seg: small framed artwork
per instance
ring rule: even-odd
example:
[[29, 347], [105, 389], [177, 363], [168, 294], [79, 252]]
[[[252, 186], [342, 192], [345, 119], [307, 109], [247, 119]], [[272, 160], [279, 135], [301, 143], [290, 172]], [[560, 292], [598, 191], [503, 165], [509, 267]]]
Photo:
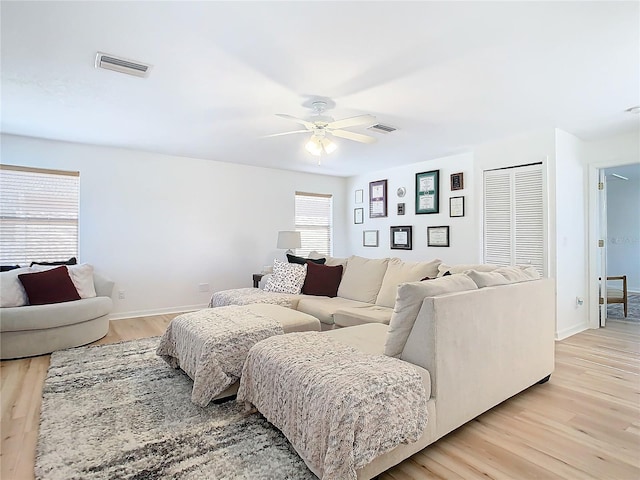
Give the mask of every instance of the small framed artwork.
[[464, 189], [463, 176], [463, 172], [458, 172], [460, 173], [451, 174], [450, 179], [451, 191], [460, 190]]
[[364, 222], [364, 209], [362, 208], [358, 208], [354, 209], [354, 223], [357, 224], [363, 224]]
[[450, 197], [450, 217], [464, 217], [464, 196], [460, 196], [458, 197]]
[[387, 217], [387, 180], [380, 180], [378, 181], [370, 182], [369, 187], [370, 209], [370, 218], [374, 218]]
[[433, 170], [435, 171], [424, 172], [416, 174], [415, 197], [415, 214], [424, 214], [439, 213], [439, 170]]
[[363, 246], [368, 247], [378, 247], [378, 230], [367, 230], [363, 231]]
[[362, 204], [363, 202], [363, 190], [361, 189], [359, 189], [355, 191], [355, 204]]
[[405, 215], [405, 203], [398, 203], [397, 206], [397, 215]]
[[434, 227], [427, 227], [427, 246], [432, 247], [449, 247], [449, 226], [438, 226]]
[[399, 249], [412, 250], [412, 226], [391, 226], [390, 229], [391, 237], [390, 241], [391, 249]]

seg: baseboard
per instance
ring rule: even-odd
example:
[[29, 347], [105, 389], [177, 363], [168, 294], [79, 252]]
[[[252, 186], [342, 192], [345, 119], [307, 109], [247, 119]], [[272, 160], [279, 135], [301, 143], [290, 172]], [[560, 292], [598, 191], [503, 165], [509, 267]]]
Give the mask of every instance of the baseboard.
[[109, 318], [111, 320], [117, 320], [150, 316], [185, 312], [198, 310], [206, 308], [208, 304], [200, 304], [198, 305], [192, 305], [175, 307], [171, 307], [159, 309], [146, 310], [123, 312], [112, 313]]
[[589, 329], [590, 328], [588, 324], [579, 324], [556, 333], [555, 338], [557, 340], [562, 340], [581, 332]]

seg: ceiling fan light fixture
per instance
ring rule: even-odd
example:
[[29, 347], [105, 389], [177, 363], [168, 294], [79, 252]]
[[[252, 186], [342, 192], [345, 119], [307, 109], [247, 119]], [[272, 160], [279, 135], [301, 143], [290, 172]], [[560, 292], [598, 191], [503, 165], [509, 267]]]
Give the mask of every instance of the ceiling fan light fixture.
[[305, 146], [305, 149], [311, 154], [315, 156], [320, 156], [322, 152], [322, 145], [319, 141], [317, 137], [313, 136], [312, 136]]
[[324, 149], [324, 150], [327, 154], [331, 154], [332, 153], [337, 149], [337, 145], [333, 142], [327, 138], [326, 137], [321, 140], [321, 142]]

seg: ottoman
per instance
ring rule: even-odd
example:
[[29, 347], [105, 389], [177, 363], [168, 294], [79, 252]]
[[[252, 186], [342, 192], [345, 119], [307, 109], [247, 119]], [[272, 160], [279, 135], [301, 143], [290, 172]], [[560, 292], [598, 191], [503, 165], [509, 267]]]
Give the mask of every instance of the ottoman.
[[173, 368], [181, 368], [194, 382], [191, 401], [196, 404], [204, 407], [212, 400], [220, 399], [232, 396], [236, 393], [243, 366], [249, 349], [258, 342], [271, 336], [293, 332], [320, 331], [320, 323], [318, 319], [310, 315], [277, 305], [265, 304], [255, 304], [240, 306], [228, 306], [201, 310], [180, 315], [173, 319], [161, 339], [156, 352]]

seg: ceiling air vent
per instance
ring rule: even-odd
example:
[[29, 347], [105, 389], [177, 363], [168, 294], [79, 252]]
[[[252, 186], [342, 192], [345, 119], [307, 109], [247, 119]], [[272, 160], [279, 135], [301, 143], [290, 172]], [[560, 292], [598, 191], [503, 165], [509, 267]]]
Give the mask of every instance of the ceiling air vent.
[[139, 77], [147, 77], [150, 69], [151, 69], [151, 65], [144, 64], [130, 60], [99, 52], [98, 52], [96, 57], [95, 66], [97, 68], [102, 68]]
[[398, 130], [394, 127], [378, 123], [373, 125], [367, 128], [385, 134]]

